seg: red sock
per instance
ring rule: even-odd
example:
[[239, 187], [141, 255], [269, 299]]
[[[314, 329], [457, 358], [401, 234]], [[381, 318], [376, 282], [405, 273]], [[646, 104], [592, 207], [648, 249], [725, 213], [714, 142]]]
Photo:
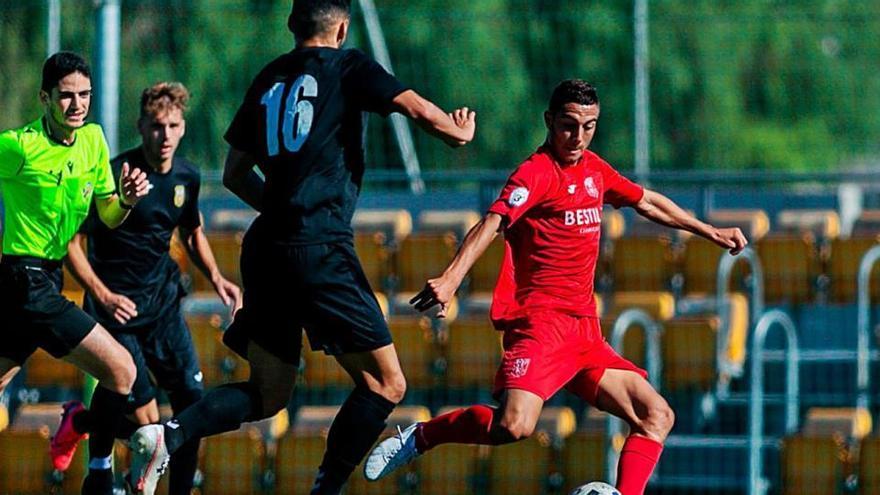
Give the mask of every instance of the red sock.
[[455, 443], [489, 445], [493, 444], [489, 434], [494, 412], [493, 408], [483, 405], [477, 405], [467, 408], [459, 409], [442, 415], [422, 424], [416, 436], [416, 447], [419, 452], [423, 453], [438, 445], [446, 443]]
[[624, 495], [642, 495], [655, 466], [658, 461], [663, 449], [663, 445], [646, 437], [630, 435], [627, 439], [623, 447], [618, 463], [617, 489]]

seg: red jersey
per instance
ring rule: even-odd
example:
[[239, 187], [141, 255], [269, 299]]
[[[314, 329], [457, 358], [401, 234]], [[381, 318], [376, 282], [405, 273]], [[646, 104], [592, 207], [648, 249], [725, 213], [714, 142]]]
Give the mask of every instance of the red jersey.
[[494, 294], [490, 316], [496, 327], [503, 328], [505, 323], [539, 309], [551, 309], [575, 316], [597, 317], [593, 292], [595, 268], [599, 252], [603, 203], [618, 207], [637, 204], [644, 194], [643, 188], [626, 179], [596, 154], [586, 150], [578, 164], [563, 167], [556, 162], [546, 147], [541, 147], [513, 172], [498, 198], [487, 211], [503, 216], [505, 223], [505, 255]]

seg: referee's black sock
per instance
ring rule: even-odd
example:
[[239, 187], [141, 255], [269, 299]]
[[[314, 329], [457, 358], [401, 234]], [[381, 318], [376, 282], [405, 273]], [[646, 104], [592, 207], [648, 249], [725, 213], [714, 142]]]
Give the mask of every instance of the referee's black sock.
[[262, 419], [262, 397], [258, 388], [247, 381], [222, 385], [207, 392], [205, 396], [164, 425], [164, 433], [167, 450], [172, 454], [189, 440], [201, 438], [238, 429], [242, 423]]
[[326, 451], [314, 486], [311, 491], [312, 495], [338, 494], [342, 487], [384, 430], [387, 418], [395, 406], [395, 404], [366, 387], [357, 386], [342, 406], [335, 418], [328, 434]]

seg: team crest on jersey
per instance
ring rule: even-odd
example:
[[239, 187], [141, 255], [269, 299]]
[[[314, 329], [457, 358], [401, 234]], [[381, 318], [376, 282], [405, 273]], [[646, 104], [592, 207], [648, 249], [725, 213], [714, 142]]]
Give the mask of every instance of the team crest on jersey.
[[587, 190], [588, 195], [594, 198], [598, 198], [599, 192], [595, 185], [592, 177], [587, 177], [584, 181], [584, 185], [586, 192]]
[[519, 206], [523, 204], [527, 201], [529, 194], [529, 190], [524, 187], [518, 187], [512, 191], [509, 197], [508, 202], [511, 207], [515, 207]]
[[508, 375], [513, 378], [519, 378], [524, 376], [527, 372], [530, 362], [530, 358], [517, 358], [511, 363], [511, 367], [508, 371]]
[[93, 186], [92, 182], [86, 182], [82, 190], [82, 196], [84, 200], [87, 200], [90, 196], [91, 195], [93, 190]]
[[576, 185], [574, 184], [572, 184], [568, 186], [568, 194], [572, 195], [575, 194], [576, 190]]
[[185, 190], [185, 185], [176, 185], [174, 188], [174, 205], [179, 208], [183, 206], [186, 197]]

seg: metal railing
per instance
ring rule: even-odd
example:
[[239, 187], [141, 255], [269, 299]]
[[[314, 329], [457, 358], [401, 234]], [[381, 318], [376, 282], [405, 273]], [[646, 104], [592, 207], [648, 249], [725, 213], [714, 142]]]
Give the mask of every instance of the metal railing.
[[[645, 366], [648, 372], [648, 380], [655, 389], [659, 391], [662, 368], [660, 349], [660, 327], [644, 310], [632, 308], [622, 312], [615, 321], [611, 335], [610, 344], [619, 354], [623, 355], [623, 345], [626, 332], [635, 325], [644, 329], [646, 348]], [[616, 480], [616, 468], [618, 455], [614, 447], [614, 439], [623, 433], [623, 420], [609, 414], [607, 418], [606, 439], [606, 479], [613, 484]]]
[[857, 329], [858, 334], [857, 347], [857, 407], [868, 408], [871, 402], [870, 391], [870, 377], [869, 366], [871, 358], [870, 347], [870, 275], [874, 266], [880, 258], [880, 246], [876, 246], [867, 251], [860, 262], [857, 281], [857, 306], [858, 310]]
[[724, 395], [727, 391], [728, 382], [721, 379], [723, 375], [728, 374], [733, 377], [742, 377], [743, 367], [728, 360], [725, 351], [730, 330], [730, 304], [728, 300], [729, 291], [728, 286], [735, 265], [741, 260], [745, 260], [749, 265], [752, 272], [750, 288], [750, 308], [748, 324], [750, 328], [764, 312], [764, 280], [762, 267], [757, 253], [752, 248], [745, 248], [742, 252], [735, 256], [725, 252], [719, 259], [717, 272], [716, 297], [716, 306], [721, 322], [717, 337], [717, 364], [719, 372], [718, 391], [719, 395]]
[[795, 325], [785, 312], [778, 310], [772, 310], [763, 314], [756, 324], [751, 347], [751, 378], [749, 412], [749, 495], [764, 495], [769, 485], [763, 474], [762, 453], [765, 442], [764, 435], [764, 416], [763, 412], [764, 398], [764, 348], [767, 335], [774, 324], [781, 326], [787, 340], [786, 379], [785, 418], [785, 433], [793, 433], [798, 428], [799, 389], [799, 351]]

